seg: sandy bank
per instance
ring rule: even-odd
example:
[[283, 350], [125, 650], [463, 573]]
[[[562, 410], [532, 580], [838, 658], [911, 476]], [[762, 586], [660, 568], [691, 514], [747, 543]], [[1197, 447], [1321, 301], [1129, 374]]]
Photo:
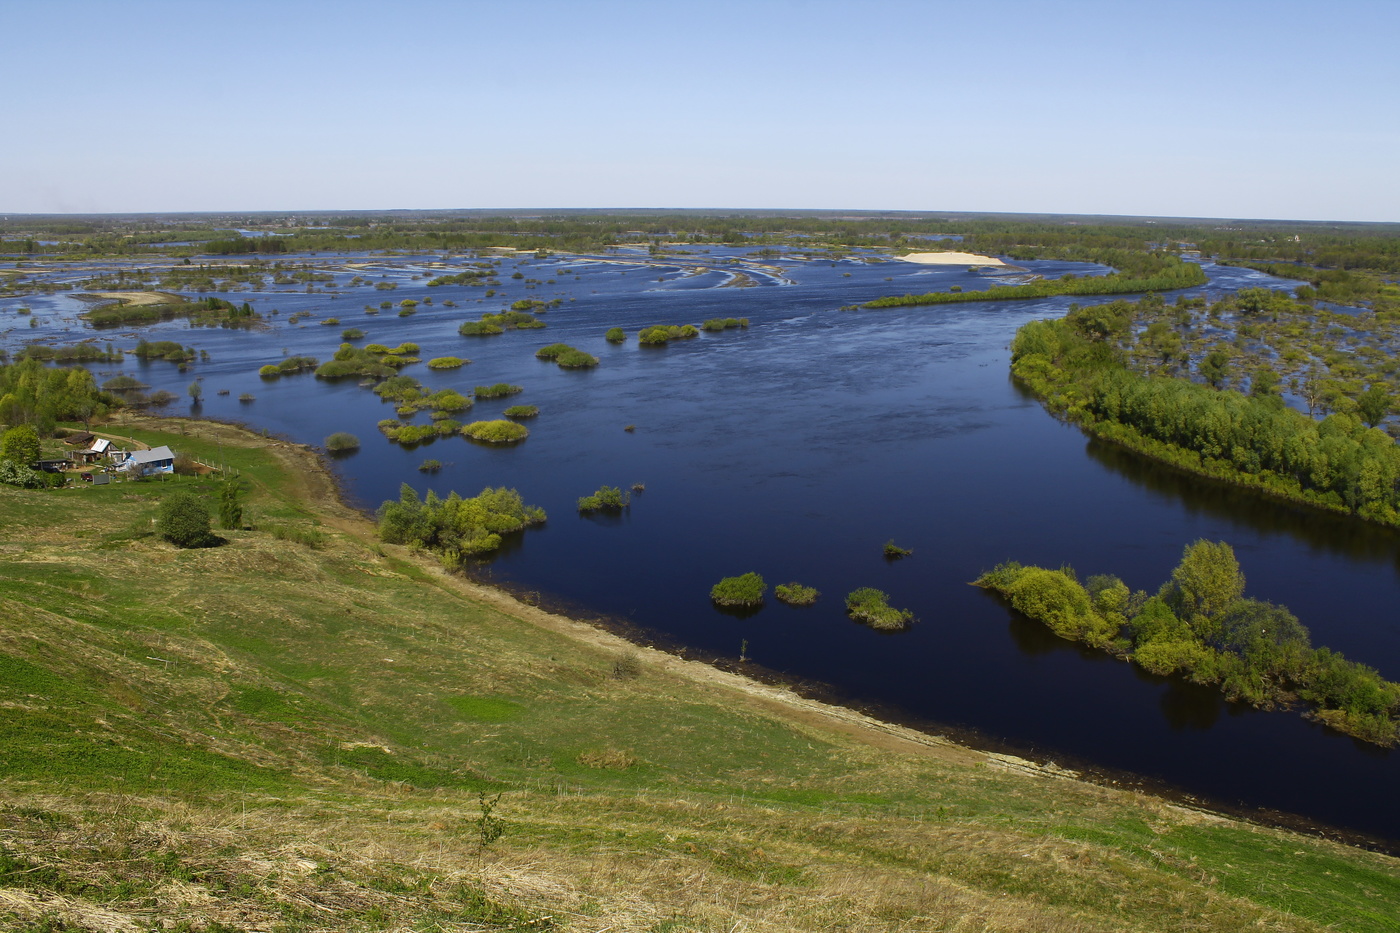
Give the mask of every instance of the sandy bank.
[[1008, 264], [997, 258], [973, 253], [946, 251], [948, 252], [919, 252], [896, 257], [900, 260], [922, 264], [951, 265], [1007, 266]]
[[152, 291], [140, 291], [118, 292], [96, 292], [90, 293], [101, 298], [115, 300], [127, 305], [137, 306], [163, 304], [183, 301], [183, 297], [172, 293]]

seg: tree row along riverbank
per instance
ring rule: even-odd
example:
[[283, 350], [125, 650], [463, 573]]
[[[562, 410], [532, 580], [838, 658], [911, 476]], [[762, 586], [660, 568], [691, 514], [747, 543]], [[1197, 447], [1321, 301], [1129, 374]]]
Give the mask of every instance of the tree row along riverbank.
[[152, 518], [176, 494], [218, 503], [226, 484], [207, 476], [53, 490], [0, 487], [0, 729], [7, 753], [0, 761], [0, 926], [138, 929], [166, 919], [231, 929], [515, 928], [520, 929], [906, 929], [911, 918], [930, 926], [1058, 931], [1391, 929], [1400, 889], [1396, 860], [1312, 837], [1240, 823], [1131, 792], [1084, 783], [966, 749], [625, 642], [590, 626], [547, 614], [443, 571], [432, 557], [377, 541], [371, 522], [337, 502], [335, 484], [310, 451], [221, 424], [146, 419], [123, 424], [123, 433], [211, 461], [218, 452], [243, 485], [242, 513], [218, 531], [218, 547], [176, 548], [153, 533]]
[[1400, 450], [1387, 432], [1367, 426], [1353, 414], [1334, 413], [1319, 421], [1286, 406], [1282, 398], [1256, 380], [1250, 394], [1203, 385], [1187, 378], [1135, 372], [1120, 343], [1132, 334], [1137, 313], [1154, 301], [1147, 299], [1136, 304], [1122, 302], [1073, 310], [1062, 319], [1031, 322], [1019, 329], [1012, 343], [1012, 374], [1051, 410], [1096, 436], [1184, 470], [1280, 498], [1400, 528]]

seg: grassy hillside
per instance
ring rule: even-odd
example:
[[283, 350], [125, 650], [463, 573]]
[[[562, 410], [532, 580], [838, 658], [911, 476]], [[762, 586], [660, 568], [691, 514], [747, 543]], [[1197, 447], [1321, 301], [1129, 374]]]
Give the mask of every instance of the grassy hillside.
[[179, 551], [151, 534], [158, 498], [181, 488], [213, 497], [217, 483], [192, 479], [33, 493], [0, 486], [0, 928], [24, 930], [681, 930], [1379, 931], [1400, 929], [1400, 862], [1332, 843], [1231, 821], [1128, 792], [1096, 787], [944, 743], [619, 641], [441, 573], [430, 559], [376, 544], [366, 521], [335, 503], [330, 481], [305, 451], [219, 426], [154, 421], [129, 432], [238, 467], [252, 486], [244, 528], [219, 548]]

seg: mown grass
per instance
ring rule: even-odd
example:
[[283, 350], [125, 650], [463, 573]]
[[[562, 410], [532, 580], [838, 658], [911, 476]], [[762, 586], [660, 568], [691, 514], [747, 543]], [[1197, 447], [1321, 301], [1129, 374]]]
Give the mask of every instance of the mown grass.
[[[235, 465], [249, 485], [249, 529], [227, 531], [224, 547], [179, 552], [145, 531], [163, 493], [218, 485], [191, 479], [49, 492], [0, 489], [0, 893], [0, 928], [97, 928], [99, 911], [233, 929], [576, 929], [813, 929], [1238, 930], [1396, 930], [1400, 872], [1395, 860], [1308, 837], [1221, 820], [1122, 791], [991, 768], [975, 752], [878, 745], [645, 652], [620, 676], [616, 642], [522, 621], [472, 597], [423, 558], [375, 544], [366, 522], [307, 497], [307, 479], [284, 468], [276, 446], [239, 446], [191, 424], [184, 435], [133, 427], [133, 435]], [[499, 793], [506, 834], [484, 848], [478, 825], [480, 792]], [[314, 530], [318, 548], [258, 528]]]

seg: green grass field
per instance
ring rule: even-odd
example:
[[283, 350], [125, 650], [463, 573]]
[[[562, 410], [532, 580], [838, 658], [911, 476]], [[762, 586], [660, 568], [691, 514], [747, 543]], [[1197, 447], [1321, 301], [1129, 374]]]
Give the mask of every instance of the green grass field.
[[1400, 929], [1400, 862], [1322, 840], [1218, 818], [1143, 795], [999, 767], [985, 756], [825, 711], [482, 592], [439, 571], [431, 558], [374, 543], [369, 524], [334, 502], [326, 478], [303, 451], [221, 427], [169, 421], [115, 430], [234, 466], [251, 487], [243, 530], [220, 530], [225, 546], [181, 552], [152, 535], [159, 497], [177, 489], [215, 497], [218, 480], [189, 478], [37, 492], [0, 488], [0, 928], [22, 930], [680, 930], [1383, 931]]

